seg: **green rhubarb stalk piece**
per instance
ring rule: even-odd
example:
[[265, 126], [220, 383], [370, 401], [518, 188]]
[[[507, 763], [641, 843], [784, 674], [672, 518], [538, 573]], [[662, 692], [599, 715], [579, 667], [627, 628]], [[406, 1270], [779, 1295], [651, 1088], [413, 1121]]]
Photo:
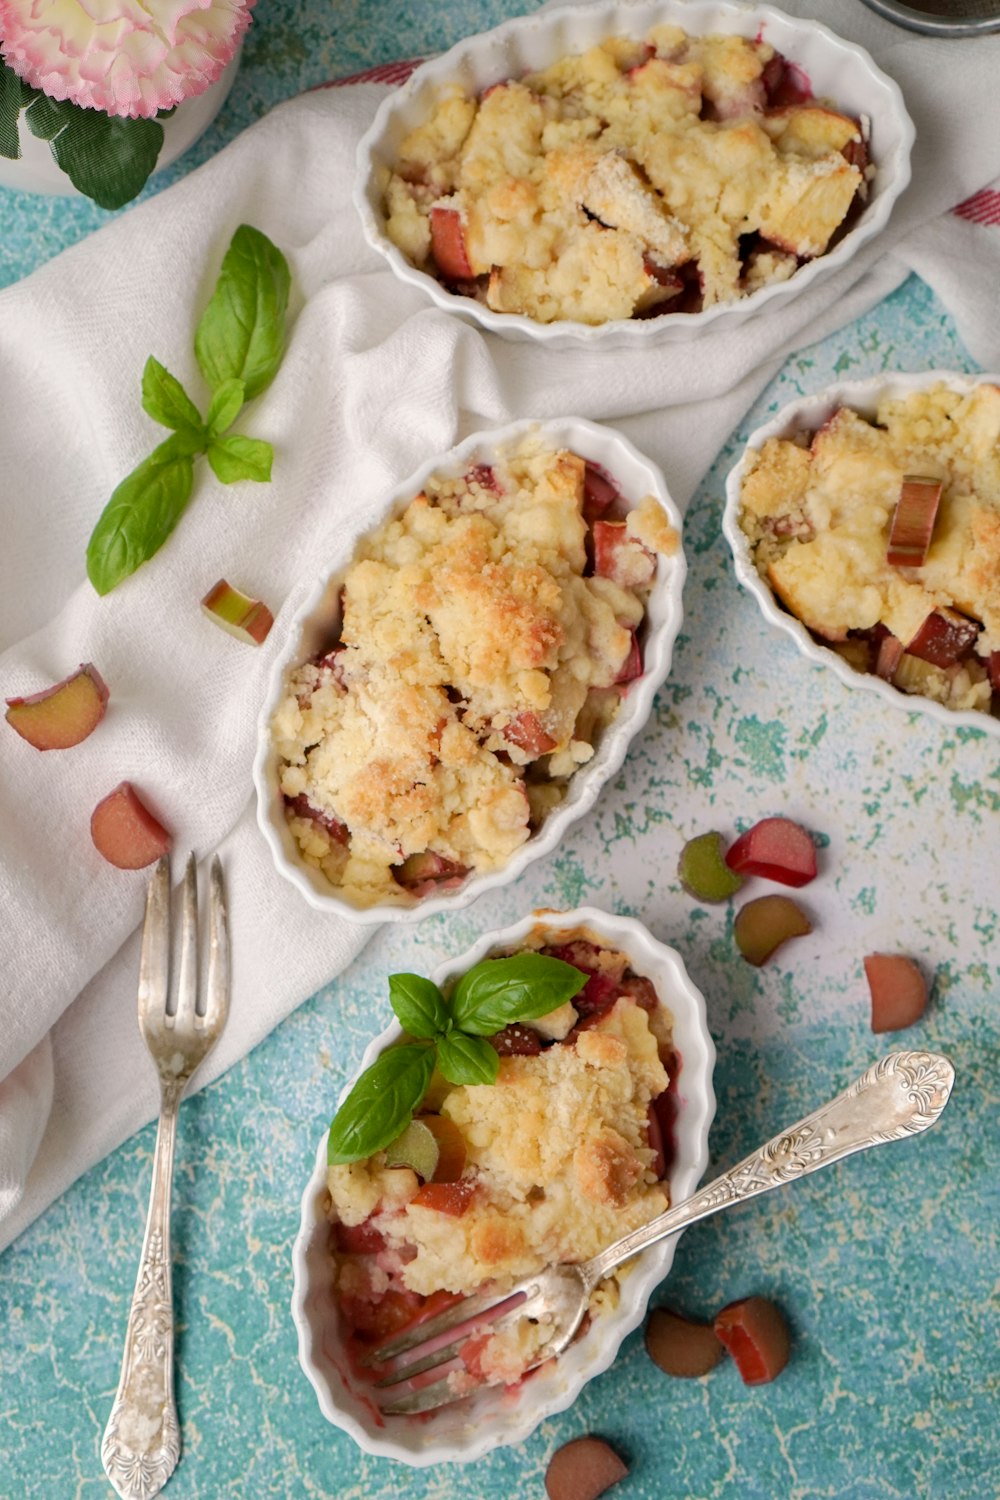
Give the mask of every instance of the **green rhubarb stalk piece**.
[[678, 865], [678, 877], [684, 889], [696, 899], [706, 902], [723, 902], [738, 892], [744, 882], [743, 876], [730, 869], [725, 860], [725, 845], [721, 834], [714, 830], [689, 840], [682, 849]]

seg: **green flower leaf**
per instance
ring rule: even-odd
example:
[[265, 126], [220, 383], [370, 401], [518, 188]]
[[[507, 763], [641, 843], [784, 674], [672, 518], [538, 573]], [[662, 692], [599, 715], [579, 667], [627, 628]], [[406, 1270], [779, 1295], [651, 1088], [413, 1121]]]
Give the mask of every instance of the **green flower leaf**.
[[452, 1032], [438, 1040], [437, 1046], [437, 1064], [440, 1071], [449, 1082], [456, 1085], [494, 1084], [499, 1066], [499, 1057], [495, 1049], [481, 1036], [466, 1035], [462, 1032]]
[[460, 978], [451, 997], [451, 1008], [455, 1024], [463, 1031], [480, 1036], [491, 1036], [513, 1022], [539, 1018], [556, 1009], [579, 992], [586, 982], [587, 976], [570, 964], [543, 954], [525, 952], [510, 957], [481, 961]]
[[327, 1158], [330, 1165], [345, 1164], [365, 1158], [393, 1143], [409, 1122], [427, 1090], [434, 1069], [435, 1051], [433, 1047], [411, 1044], [392, 1048], [385, 1052], [359, 1078], [332, 1121], [328, 1139]]
[[410, 973], [389, 975], [389, 989], [391, 1006], [403, 1029], [413, 1037], [425, 1039], [436, 1038], [445, 1032], [450, 1023], [449, 1010], [440, 989], [429, 979]]
[[232, 435], [213, 440], [207, 450], [209, 462], [217, 478], [223, 483], [231, 483], [242, 480], [270, 481], [273, 456], [273, 447], [265, 441]]
[[207, 418], [208, 430], [212, 437], [220, 437], [236, 418], [244, 403], [245, 398], [243, 381], [236, 379], [226, 381], [215, 390], [210, 405]]
[[195, 338], [195, 354], [208, 384], [214, 391], [231, 379], [243, 380], [247, 402], [262, 392], [278, 370], [284, 347], [286, 314], [291, 275], [285, 257], [262, 232], [245, 224], [238, 228], [223, 261], [215, 291], [199, 323]]
[[34, 92], [0, 57], [0, 156], [13, 160], [19, 159], [21, 155], [18, 127], [19, 112], [32, 100]]
[[87, 573], [96, 591], [103, 596], [156, 552], [173, 530], [190, 498], [193, 486], [193, 440], [189, 434], [175, 432], [117, 486], [96, 525], [87, 548]]
[[57, 101], [39, 93], [30, 104], [25, 115], [29, 127], [38, 138], [49, 141], [56, 161], [76, 188], [106, 210], [120, 208], [137, 196], [155, 167], [164, 139], [163, 128], [156, 120], [115, 117], [65, 101]]
[[150, 355], [145, 365], [142, 378], [142, 404], [145, 411], [156, 421], [173, 430], [204, 434], [200, 413], [186, 393], [180, 382], [154, 357]]

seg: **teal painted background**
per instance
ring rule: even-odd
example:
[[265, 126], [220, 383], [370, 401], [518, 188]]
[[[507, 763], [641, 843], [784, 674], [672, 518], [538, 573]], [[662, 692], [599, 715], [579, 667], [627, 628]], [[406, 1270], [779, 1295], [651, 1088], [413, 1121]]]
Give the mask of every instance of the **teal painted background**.
[[[178, 1400], [185, 1454], [167, 1492], [173, 1500], [200, 1497], [474, 1500], [542, 1495], [545, 1464], [557, 1445], [586, 1431], [604, 1434], [632, 1465], [621, 1500], [996, 1500], [1000, 1490], [996, 1411], [1000, 1339], [997, 1291], [998, 1071], [997, 829], [1000, 810], [1000, 741], [972, 731], [951, 732], [916, 713], [890, 712], [805, 663], [789, 642], [773, 636], [736, 584], [719, 528], [724, 477], [749, 432], [782, 403], [835, 377], [893, 369], [972, 368], [945, 310], [913, 279], [862, 321], [790, 360], [731, 438], [694, 498], [684, 526], [690, 566], [683, 637], [651, 722], [585, 826], [573, 829], [557, 855], [466, 911], [377, 935], [354, 966], [301, 1008], [228, 1076], [185, 1103], [180, 1124], [175, 1203]], [[889, 1147], [688, 1231], [657, 1300], [706, 1317], [729, 1299], [757, 1291], [780, 1300], [794, 1329], [794, 1359], [773, 1386], [746, 1390], [728, 1362], [702, 1381], [674, 1382], [658, 1373], [633, 1334], [612, 1369], [518, 1449], [499, 1451], [473, 1467], [415, 1471], [365, 1455], [322, 1418], [295, 1357], [289, 1254], [303, 1185], [340, 1086], [389, 1015], [384, 976], [398, 968], [425, 970], [531, 907], [586, 902], [635, 914], [679, 949], [706, 997], [719, 1056], [712, 1165], [725, 1165], [835, 1092], [882, 1051], [900, 1043], [944, 1050], [955, 1060], [959, 1084], [941, 1125], [925, 1139]], [[154, 1143], [150, 1126], [87, 1175], [0, 1257], [0, 1495], [5, 1500], [96, 1500], [113, 1494], [100, 1468], [99, 1443], [117, 1381], [124, 1325], [140, 1245]], [[260, 0], [235, 89], [213, 129], [162, 181], [188, 171], [282, 97], [384, 60], [435, 50], [524, 7], [467, 0], [450, 8]], [[761, 971], [750, 970], [733, 950], [731, 907], [701, 908], [681, 891], [674, 872], [681, 843], [711, 826], [728, 832], [775, 811], [801, 818], [822, 843], [820, 878], [802, 894], [817, 927]], [[0, 282], [12, 281], [110, 217], [86, 203], [1, 193]], [[908, 951], [937, 976], [926, 1021], [900, 1038], [871, 1037], [860, 958], [871, 950]]]

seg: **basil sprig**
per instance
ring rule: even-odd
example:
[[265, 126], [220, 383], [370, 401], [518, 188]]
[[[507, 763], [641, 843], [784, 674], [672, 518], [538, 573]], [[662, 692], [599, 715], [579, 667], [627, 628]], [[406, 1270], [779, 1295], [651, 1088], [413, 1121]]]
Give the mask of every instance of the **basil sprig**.
[[388, 1145], [402, 1133], [422, 1101], [436, 1067], [452, 1085], [492, 1084], [499, 1069], [499, 1055], [485, 1038], [518, 1021], [534, 1020], [557, 1009], [582, 989], [588, 977], [572, 965], [546, 955], [523, 953], [509, 957], [482, 961], [461, 977], [448, 999], [430, 979], [407, 973], [389, 976], [390, 1003], [404, 1031], [413, 1039], [386, 1051], [362, 1074], [337, 1112], [329, 1130], [327, 1157], [330, 1165], [346, 1164], [363, 1159]]
[[194, 344], [197, 361], [212, 394], [205, 420], [178, 380], [155, 357], [148, 358], [142, 377], [142, 405], [147, 414], [173, 434], [117, 486], [94, 528], [87, 549], [87, 574], [98, 594], [106, 594], [157, 552], [178, 522], [193, 493], [195, 458], [205, 454], [219, 482], [270, 481], [273, 451], [269, 442], [227, 433], [246, 403], [265, 390], [277, 372], [284, 348], [290, 271], [283, 255], [261, 231], [245, 224], [238, 228], [225, 255], [215, 290], [198, 324]]

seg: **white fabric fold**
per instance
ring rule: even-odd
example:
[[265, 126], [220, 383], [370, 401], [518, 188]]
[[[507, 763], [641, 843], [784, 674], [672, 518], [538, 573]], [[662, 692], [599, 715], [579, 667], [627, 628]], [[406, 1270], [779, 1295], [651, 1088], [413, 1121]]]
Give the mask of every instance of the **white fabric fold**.
[[[0, 294], [0, 691], [29, 694], [93, 660], [112, 690], [108, 716], [78, 748], [41, 754], [3, 726], [0, 781], [0, 1246], [10, 1241], [65, 1187], [156, 1112], [156, 1085], [134, 1022], [138, 937], [146, 877], [107, 866], [88, 838], [92, 807], [121, 780], [131, 779], [174, 833], [177, 851], [222, 852], [230, 893], [234, 962], [233, 1008], [224, 1038], [198, 1082], [217, 1076], [359, 952], [367, 929], [313, 912], [275, 872], [254, 821], [249, 778], [264, 683], [302, 589], [369, 522], [387, 488], [471, 431], [521, 417], [575, 414], [614, 423], [660, 464], [682, 506], [745, 409], [788, 354], [865, 312], [915, 269], [941, 292], [977, 359], [1000, 364], [1000, 316], [995, 299], [1000, 232], [947, 211], [1000, 176], [1000, 133], [982, 128], [994, 111], [1000, 40], [941, 43], [905, 35], [856, 6], [837, 10], [805, 1], [785, 7], [822, 18], [867, 46], [901, 86], [918, 128], [913, 181], [883, 235], [848, 265], [764, 317], [687, 345], [574, 355], [487, 336], [432, 307], [418, 290], [402, 286], [364, 242], [350, 200], [356, 144], [386, 90], [372, 83], [311, 93], [278, 108], [201, 168]], [[236, 426], [276, 446], [272, 484], [221, 486], [202, 463], [190, 509], [158, 557], [102, 600], [84, 577], [86, 539], [113, 486], [165, 435], [142, 412], [138, 393], [144, 359], [152, 352], [204, 403], [191, 340], [232, 232], [244, 221], [263, 229], [288, 255], [294, 279], [290, 344], [275, 383]], [[268, 641], [257, 650], [238, 644], [203, 619], [197, 601], [220, 576], [271, 604], [278, 618]]]

